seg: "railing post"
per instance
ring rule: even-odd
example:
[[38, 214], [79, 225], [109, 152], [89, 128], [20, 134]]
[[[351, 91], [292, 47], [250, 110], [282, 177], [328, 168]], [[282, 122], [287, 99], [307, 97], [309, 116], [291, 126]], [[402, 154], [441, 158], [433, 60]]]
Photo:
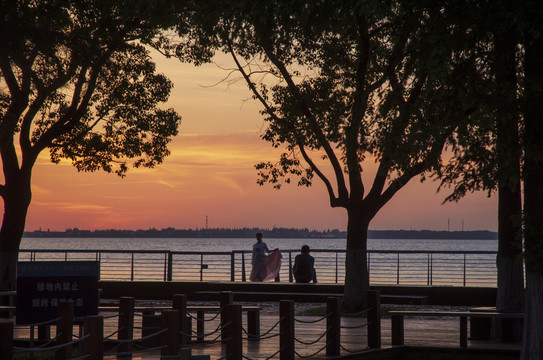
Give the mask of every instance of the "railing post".
[[[336, 252], [335, 270], [335, 282], [337, 285], [338, 281], [338, 266], [339, 268], [338, 259], [338, 252]], [[369, 272], [368, 275], [369, 277]]]
[[101, 278], [101, 267], [102, 269], [101, 264], [102, 266], [101, 262], [101, 259], [102, 257], [100, 252], [98, 256], [100, 258], [96, 259], [98, 260], [99, 266], [99, 281]]
[[168, 266], [167, 277], [167, 281], [172, 281], [173, 277], [173, 255], [171, 251], [168, 251]]
[[295, 346], [294, 339], [295, 335], [294, 318], [294, 300], [280, 300], [280, 360], [294, 360]]
[[464, 252], [463, 256], [464, 260], [463, 269], [463, 285], [465, 288], [466, 284], [466, 255]]
[[203, 267], [204, 269], [203, 256], [204, 256], [203, 253], [200, 256], [200, 282], [204, 281], [203, 280]]
[[[118, 334], [118, 340], [133, 340], [134, 315], [134, 304], [135, 300], [134, 297], [120, 297], [119, 302]], [[122, 343], [119, 347], [119, 352], [128, 352], [132, 351], [132, 344], [128, 343]], [[132, 359], [132, 355], [125, 355], [120, 358], [127, 359]]]
[[191, 330], [189, 324], [189, 318], [187, 315], [187, 296], [183, 294], [174, 294], [172, 301], [172, 309], [179, 311], [179, 328], [181, 333], [180, 340], [181, 345], [186, 345], [190, 343], [191, 334]]
[[227, 322], [225, 313], [225, 309], [227, 305], [232, 305], [233, 303], [233, 293], [230, 291], [224, 291], [220, 293], [220, 306], [221, 316], [220, 314], [222, 327], [221, 334], [221, 338], [224, 342], [227, 337], [228, 337], [224, 327], [226, 323]]
[[400, 253], [397, 253], [397, 285], [399, 285], [400, 277]]
[[368, 338], [368, 348], [381, 348], [381, 329], [380, 306], [380, 291], [376, 290], [372, 290], [367, 292], [367, 301], [369, 309], [367, 316], [368, 330], [367, 334]]
[[428, 253], [427, 256], [427, 285], [430, 285], [430, 253]]
[[430, 257], [430, 285], [433, 285], [433, 255], [431, 252]]
[[235, 254], [232, 250], [231, 257], [231, 281], [234, 282], [235, 280]]
[[327, 356], [340, 356], [340, 347], [341, 341], [340, 337], [341, 329], [341, 302], [340, 298], [334, 297], [329, 297], [327, 300], [327, 317], [326, 352]]
[[[58, 307], [58, 314], [60, 318], [57, 323], [57, 335], [55, 345], [61, 345], [69, 343], [72, 341], [73, 323], [74, 303], [66, 301], [60, 301]], [[71, 357], [72, 347], [63, 347], [55, 352], [55, 360], [66, 360]]]
[[132, 251], [131, 256], [131, 281], [135, 280], [134, 279], [134, 254]]
[[222, 340], [225, 341], [226, 349], [226, 359], [231, 360], [242, 360], [242, 326], [241, 305], [235, 305], [231, 304], [225, 306], [223, 310], [224, 314], [224, 319], [225, 321], [222, 326], [227, 338]]
[[165, 252], [164, 255], [164, 259], [163, 274], [163, 279], [164, 281], [168, 281], [168, 252]]
[[163, 332], [161, 339], [162, 346], [167, 346], [161, 349], [161, 355], [177, 355], [180, 349], [179, 324], [179, 312], [176, 310], [164, 310], [161, 315], [162, 321], [162, 329], [168, 329], [164, 334]]
[[246, 282], [246, 275], [245, 258], [245, 253], [242, 252], [242, 282]]
[[13, 345], [14, 329], [13, 331], [14, 325], [12, 320], [6, 321], [2, 320], [0, 323], [0, 359], [13, 359]]
[[83, 353], [89, 356], [88, 359], [93, 360], [103, 360], [103, 345], [104, 341], [103, 332], [104, 321], [103, 320], [103, 316], [88, 316], [84, 318], [84, 336], [90, 335], [89, 338], [84, 339], [83, 344]]
[[289, 282], [292, 283], [293, 281], [292, 264], [292, 254], [289, 250]]
[[[371, 254], [369, 253], [367, 253], [367, 265], [368, 279], [371, 279], [371, 271], [370, 273], [371, 267]], [[337, 271], [337, 254], [336, 256], [336, 273]], [[336, 275], [336, 284], [337, 282], [337, 273]]]

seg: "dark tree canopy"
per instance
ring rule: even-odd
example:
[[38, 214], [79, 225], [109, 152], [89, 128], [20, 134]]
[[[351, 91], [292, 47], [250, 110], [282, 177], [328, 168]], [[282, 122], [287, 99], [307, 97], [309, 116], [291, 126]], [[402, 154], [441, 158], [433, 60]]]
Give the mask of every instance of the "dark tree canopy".
[[[268, 125], [262, 138], [286, 150], [278, 161], [258, 164], [260, 183], [270, 182], [277, 187], [296, 179], [299, 185], [311, 185], [315, 176], [326, 185], [331, 206], [345, 208], [348, 215], [345, 302], [351, 311], [363, 306], [363, 293], [368, 284], [365, 254], [368, 225], [376, 213], [411, 179], [440, 167], [442, 149], [453, 140], [453, 132], [474, 111], [467, 79], [478, 76], [475, 60], [457, 40], [466, 35], [452, 25], [448, 10], [433, 2], [334, 1], [330, 2], [297, 1], [197, 1], [188, 28], [182, 21], [177, 30], [183, 39], [178, 47], [165, 41], [159, 45], [178, 52], [183, 61], [197, 57], [197, 62], [202, 60], [202, 54], [210, 58], [214, 49], [231, 55], [238, 74], [246, 81], [254, 96], [263, 106], [262, 113]], [[369, 183], [363, 181], [363, 174], [367, 169], [366, 162], [375, 160], [378, 166], [377, 173]]]
[[0, 40], [2, 47], [0, 54], [0, 152], [4, 182], [0, 187], [0, 195], [5, 203], [0, 238], [0, 290], [14, 288], [17, 255], [31, 198], [31, 179], [32, 169], [39, 155], [48, 148], [52, 162], [58, 163], [62, 158], [70, 160], [79, 171], [103, 170], [124, 176], [130, 165], [152, 167], [162, 162], [169, 153], [167, 145], [178, 132], [180, 118], [174, 110], [159, 107], [168, 97], [173, 84], [163, 75], [158, 74], [148, 52], [143, 44], [151, 40], [165, 26], [170, 7], [157, 1], [151, 3], [134, 1], [94, 1], [88, 0], [54, 1], [1, 1]]
[[3, 85], [1, 111], [2, 146], [12, 143], [12, 137], [18, 134], [23, 152], [29, 161], [45, 148], [50, 147], [53, 162], [57, 162], [63, 157], [71, 159], [79, 170], [92, 171], [100, 168], [123, 175], [127, 168], [125, 164], [128, 158], [135, 158], [134, 165], [152, 166], [160, 162], [168, 152], [166, 146], [171, 136], [176, 134], [180, 117], [172, 110], [160, 109], [158, 105], [167, 100], [172, 84], [164, 75], [157, 74], [148, 52], [140, 42], [156, 34], [157, 28], [150, 19], [134, 16], [142, 13], [130, 14], [128, 4], [112, 2], [79, 1], [75, 2], [51, 1], [33, 5], [15, 1], [11, 9], [4, 8], [4, 19], [2, 26], [1, 80]]

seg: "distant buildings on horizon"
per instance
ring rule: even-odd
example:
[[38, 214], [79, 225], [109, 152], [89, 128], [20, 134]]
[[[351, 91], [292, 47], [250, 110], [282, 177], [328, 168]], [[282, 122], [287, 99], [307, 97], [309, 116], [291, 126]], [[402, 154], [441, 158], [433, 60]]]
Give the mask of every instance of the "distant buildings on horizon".
[[[177, 229], [173, 228], [138, 230], [117, 230], [113, 229], [99, 230], [83, 230], [75, 228], [62, 231], [48, 231], [38, 230], [24, 233], [24, 237], [60, 237], [103, 238], [253, 238], [257, 232], [262, 232], [265, 238], [325, 238], [346, 239], [346, 232], [335, 229], [322, 231], [305, 229], [283, 228], [262, 229], [258, 228], [243, 228]], [[444, 231], [422, 230], [368, 230], [368, 238], [373, 239], [451, 239], [482, 240], [497, 240], [497, 233], [485, 230], [471, 231]]]

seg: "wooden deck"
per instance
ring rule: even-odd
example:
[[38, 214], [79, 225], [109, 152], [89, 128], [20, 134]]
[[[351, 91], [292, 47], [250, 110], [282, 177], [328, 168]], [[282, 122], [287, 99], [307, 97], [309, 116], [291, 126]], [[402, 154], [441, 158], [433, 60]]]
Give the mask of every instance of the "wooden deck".
[[[459, 318], [415, 318], [405, 317], [405, 345], [459, 348]], [[279, 320], [279, 316], [268, 311], [264, 311], [260, 317], [262, 341], [243, 341], [243, 356], [249, 359], [267, 359], [279, 350], [279, 325], [267, 333]], [[365, 318], [342, 318], [341, 342], [342, 346], [341, 355], [367, 350], [367, 336], [366, 327], [359, 327], [365, 324]], [[324, 334], [326, 322], [321, 316], [296, 316], [295, 329], [295, 338], [305, 343], [312, 343]], [[304, 344], [297, 341], [295, 345], [297, 358], [326, 359], [325, 350], [321, 350], [325, 345], [325, 335], [314, 344]], [[225, 355], [225, 347], [218, 343], [205, 345], [193, 344], [192, 349], [192, 355], [209, 355], [212, 360], [219, 359]], [[488, 341], [468, 341], [468, 348], [509, 349], [520, 349], [520, 344], [503, 343]], [[391, 318], [382, 318], [381, 325], [382, 348], [391, 347]], [[105, 323], [104, 336], [116, 332], [117, 325], [116, 318], [108, 318]], [[146, 353], [135, 354], [132, 359], [161, 359], [158, 351]], [[205, 332], [209, 333], [218, 327], [219, 317], [205, 324]], [[141, 317], [137, 316], [135, 325], [134, 338], [141, 338], [141, 331], [137, 327], [141, 326]], [[16, 331], [16, 338], [29, 336], [27, 332]], [[207, 336], [206, 341], [214, 340], [219, 334]], [[243, 326], [246, 327], [246, 314], [243, 314]], [[116, 359], [116, 356], [105, 356], [104, 359]], [[279, 359], [278, 353], [273, 359]], [[195, 328], [195, 319], [192, 326]], [[52, 329], [52, 337], [55, 329]]]

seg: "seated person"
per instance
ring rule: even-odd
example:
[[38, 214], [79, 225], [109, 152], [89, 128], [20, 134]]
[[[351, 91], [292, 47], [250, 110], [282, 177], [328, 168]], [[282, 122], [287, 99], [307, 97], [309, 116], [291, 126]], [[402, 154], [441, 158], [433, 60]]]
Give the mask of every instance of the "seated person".
[[316, 272], [314, 268], [314, 259], [309, 253], [309, 245], [303, 245], [301, 249], [301, 253], [295, 257], [295, 263], [292, 270], [297, 283], [308, 283], [312, 281], [317, 284]]

